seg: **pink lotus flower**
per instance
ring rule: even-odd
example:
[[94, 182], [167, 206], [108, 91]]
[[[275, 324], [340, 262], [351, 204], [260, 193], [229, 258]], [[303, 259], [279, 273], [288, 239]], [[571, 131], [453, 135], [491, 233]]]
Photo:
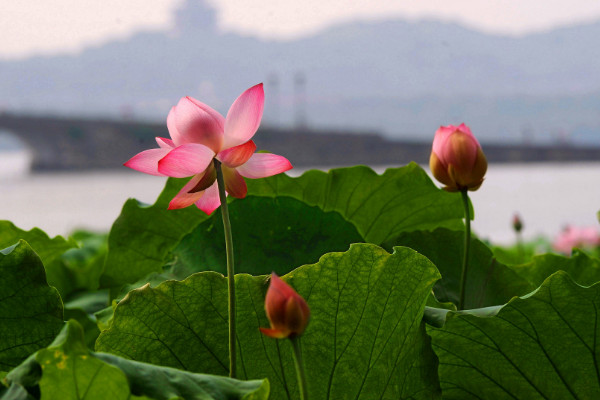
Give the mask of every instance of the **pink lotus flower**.
[[265, 311], [270, 322], [271, 328], [260, 328], [261, 332], [267, 336], [279, 339], [298, 336], [302, 334], [308, 324], [310, 316], [310, 310], [305, 300], [292, 288], [282, 280], [274, 273], [271, 276], [271, 282], [265, 300]]
[[592, 227], [581, 228], [569, 226], [567, 226], [558, 236], [553, 243], [553, 248], [561, 253], [570, 254], [573, 248], [592, 248], [600, 246], [600, 235], [597, 229]]
[[264, 153], [255, 154], [256, 146], [251, 139], [259, 127], [263, 112], [264, 96], [262, 83], [248, 89], [235, 100], [225, 118], [210, 107], [191, 97], [181, 98], [177, 105], [172, 108], [167, 118], [167, 125], [171, 139], [156, 137], [159, 148], [144, 151], [136, 155], [123, 165], [151, 175], [181, 178], [193, 177], [172, 200], [169, 205], [169, 209], [185, 208], [193, 204], [206, 213], [210, 215], [220, 204], [213, 158], [222, 162], [222, 168], [227, 194], [243, 199], [247, 193], [247, 187], [243, 177], [250, 178], [262, 178], [284, 172], [292, 168], [290, 162], [282, 156]]
[[446, 185], [444, 189], [449, 191], [476, 190], [481, 186], [487, 169], [487, 161], [479, 143], [471, 132], [470, 128], [463, 123], [457, 127], [452, 125], [441, 127], [437, 130], [434, 138], [430, 160], [430, 168], [433, 175], [437, 180]]

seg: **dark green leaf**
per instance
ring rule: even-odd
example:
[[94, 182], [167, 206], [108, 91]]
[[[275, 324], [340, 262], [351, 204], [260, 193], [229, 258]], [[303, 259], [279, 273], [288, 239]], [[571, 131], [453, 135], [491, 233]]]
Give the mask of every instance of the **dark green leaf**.
[[[317, 264], [300, 267], [283, 278], [308, 300], [311, 311], [311, 321], [302, 339], [302, 348], [306, 365], [311, 399], [345, 398], [366, 399], [391, 398], [436, 398], [435, 356], [427, 349], [427, 340], [420, 324], [423, 308], [432, 286], [439, 276], [435, 268], [427, 259], [407, 248], [397, 248], [392, 256], [379, 247], [368, 244], [354, 244], [346, 253], [328, 253]], [[148, 286], [133, 291], [117, 305], [112, 326], [101, 334], [97, 342], [97, 349], [141, 361], [216, 374], [228, 374], [227, 325], [227, 281], [222, 275], [211, 272], [200, 272], [181, 282], [168, 281], [153, 289]], [[296, 384], [290, 345], [286, 340], [277, 340], [261, 335], [258, 328], [268, 325], [263, 306], [269, 279], [240, 274], [236, 278], [238, 361], [238, 376], [246, 379], [269, 378], [274, 399], [297, 399]]]
[[369, 243], [380, 244], [395, 237], [402, 232], [439, 227], [462, 227], [463, 209], [460, 197], [437, 188], [421, 167], [413, 162], [405, 167], [388, 169], [381, 176], [366, 166], [332, 169], [327, 173], [315, 170], [309, 171], [296, 179], [283, 174], [263, 179], [247, 180], [249, 194], [263, 196], [288, 196], [296, 198], [310, 205], [317, 206], [326, 211], [336, 211], [345, 219], [355, 225], [359, 233]]
[[525, 279], [535, 287], [539, 286], [547, 277], [560, 270], [567, 272], [573, 280], [581, 285], [588, 286], [600, 281], [600, 260], [589, 256], [583, 252], [576, 250], [572, 257], [568, 257], [552, 254], [546, 254], [534, 257], [532, 262], [521, 265], [514, 265], [510, 267], [521, 277]]
[[82, 310], [80, 309], [72, 309], [66, 308], [64, 314], [65, 320], [76, 320], [81, 326], [84, 331], [84, 340], [86, 345], [89, 349], [93, 350], [95, 346], [95, 342], [100, 333], [100, 331], [95, 318], [91, 317]]
[[440, 360], [439, 371], [444, 397], [448, 399], [593, 399], [600, 398], [600, 371], [598, 365], [599, 351], [596, 344], [599, 338], [598, 310], [600, 306], [600, 284], [585, 288], [578, 285], [565, 273], [561, 271], [548, 278], [536, 292], [522, 298], [515, 298], [499, 310], [483, 317], [461, 313], [449, 312], [445, 325], [442, 329], [430, 328], [434, 349]]
[[60, 330], [63, 324], [63, 304], [56, 289], [48, 285], [43, 265], [39, 257], [25, 241], [20, 240], [17, 244], [1, 251], [0, 262], [0, 370], [8, 370], [20, 363], [32, 353], [49, 344]]
[[61, 292], [63, 299], [68, 299], [72, 293], [79, 291], [90, 291], [97, 290], [99, 286], [99, 278], [103, 271], [105, 259], [107, 251], [107, 235], [83, 231], [75, 231], [70, 238], [79, 244], [79, 248], [71, 249], [62, 254], [61, 259], [65, 277], [69, 280], [68, 285], [71, 287], [69, 293]]
[[68, 250], [77, 247], [77, 243], [72, 240], [65, 240], [61, 235], [51, 239], [47, 234], [38, 228], [34, 228], [29, 231], [25, 231], [18, 228], [11, 222], [7, 221], [0, 221], [0, 248], [5, 248], [15, 244], [21, 239], [26, 241], [39, 256], [46, 270], [47, 279], [49, 284], [57, 288], [61, 294], [67, 295], [72, 289], [72, 277], [69, 271], [65, 270], [60, 258]]
[[[265, 197], [290, 196], [311, 206], [317, 206], [326, 212], [337, 212], [347, 221], [354, 225], [362, 238], [371, 243], [379, 244], [404, 231], [433, 228], [438, 226], [461, 227], [463, 213], [460, 198], [437, 188], [422, 169], [414, 163], [405, 167], [387, 170], [383, 175], [378, 175], [368, 167], [359, 167], [335, 169], [328, 172], [310, 171], [297, 178], [292, 178], [283, 174], [263, 179], [247, 180], [250, 195]], [[163, 273], [162, 268], [170, 259], [170, 253], [184, 237], [208, 217], [193, 206], [180, 210], [167, 210], [168, 204], [187, 180], [171, 178], [155, 204], [149, 207], [131, 199], [127, 201], [109, 236], [109, 251], [101, 281], [103, 287], [120, 287], [124, 284], [136, 282], [151, 273]]]
[[8, 382], [17, 387], [38, 387], [42, 399], [59, 399], [63, 400], [144, 399], [169, 400], [174, 398], [204, 400], [231, 400], [235, 399], [264, 400], [268, 398], [268, 382], [261, 380], [242, 382], [230, 378], [198, 374], [126, 360], [109, 354], [93, 353], [87, 350], [84, 342], [82, 328], [74, 321], [69, 321], [56, 339], [48, 348], [40, 350], [6, 376]]
[[[346, 221], [337, 212], [324, 212], [318, 207], [311, 207], [300, 201], [289, 197], [266, 198], [249, 196], [242, 201], [233, 201], [229, 207], [232, 230], [234, 234], [234, 255], [236, 272], [243, 272], [257, 275], [275, 272], [282, 275], [301, 265], [316, 262], [324, 253], [347, 250], [351, 243], [363, 242], [355, 227]], [[179, 267], [183, 267], [191, 273], [206, 270], [212, 270], [226, 274], [226, 253], [221, 212], [214, 214], [183, 239], [174, 252]]]
[[[472, 238], [470, 263], [467, 278], [465, 308], [477, 308], [495, 305], [504, 304], [514, 296], [523, 295], [532, 291], [535, 287], [519, 276], [511, 269], [495, 260], [489, 248], [479, 240]], [[451, 302], [458, 304], [460, 281], [462, 268], [464, 243], [464, 233], [441, 228], [431, 232], [420, 231], [402, 234], [389, 243], [392, 245], [400, 245], [410, 247], [429, 258], [438, 267], [443, 279], [435, 284], [434, 291], [437, 299], [442, 302]]]

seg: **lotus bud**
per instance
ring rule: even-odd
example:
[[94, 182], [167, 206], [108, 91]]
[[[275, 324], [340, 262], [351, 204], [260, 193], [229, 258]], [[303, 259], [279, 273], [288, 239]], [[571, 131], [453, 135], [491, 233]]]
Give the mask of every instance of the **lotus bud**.
[[432, 151], [430, 158], [430, 168], [433, 175], [438, 181], [445, 185], [444, 189], [450, 191], [477, 190], [482, 184], [487, 168], [487, 160], [477, 139], [473, 136], [469, 127], [463, 124], [456, 127], [451, 125], [439, 128], [436, 132], [433, 142]]
[[304, 331], [309, 321], [310, 315], [310, 310], [305, 300], [291, 287], [273, 273], [271, 276], [271, 282], [265, 298], [265, 310], [271, 326], [270, 328], [260, 328], [261, 332], [267, 336], [279, 339], [286, 338], [292, 338], [301, 335]]
[[519, 233], [522, 231], [523, 227], [523, 223], [519, 215], [517, 214], [516, 213], [513, 217], [512, 225], [515, 232]]

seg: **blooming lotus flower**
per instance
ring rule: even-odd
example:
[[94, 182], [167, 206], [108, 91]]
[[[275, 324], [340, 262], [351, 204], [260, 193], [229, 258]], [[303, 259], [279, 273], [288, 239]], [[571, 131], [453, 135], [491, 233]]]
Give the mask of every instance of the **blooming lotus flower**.
[[209, 215], [220, 205], [215, 169], [213, 159], [221, 161], [226, 193], [238, 198], [244, 198], [247, 193], [247, 187], [243, 178], [262, 178], [284, 172], [292, 168], [290, 162], [282, 156], [264, 153], [255, 154], [256, 146], [252, 139], [258, 128], [262, 117], [264, 100], [264, 92], [262, 83], [250, 88], [240, 95], [231, 106], [225, 118], [212, 108], [191, 97], [183, 97], [169, 113], [167, 119], [167, 126], [171, 139], [156, 137], [159, 148], [144, 151], [136, 155], [123, 165], [151, 175], [181, 178], [193, 177], [170, 202], [169, 209], [185, 208], [193, 204]]
[[272, 328], [260, 328], [261, 332], [268, 336], [279, 339], [298, 336], [303, 333], [309, 321], [310, 314], [310, 310], [305, 300], [291, 287], [273, 273], [271, 276], [271, 282], [265, 298], [265, 310]]
[[600, 246], [600, 234], [596, 228], [592, 227], [582, 228], [570, 226], [567, 226], [553, 242], [553, 248], [557, 251], [567, 254], [570, 254], [573, 248], [592, 248]]
[[487, 169], [487, 161], [477, 140], [471, 132], [470, 128], [463, 123], [457, 127], [452, 125], [441, 127], [437, 130], [434, 138], [430, 160], [430, 168], [433, 175], [437, 180], [446, 185], [444, 189], [449, 191], [476, 190], [481, 186]]

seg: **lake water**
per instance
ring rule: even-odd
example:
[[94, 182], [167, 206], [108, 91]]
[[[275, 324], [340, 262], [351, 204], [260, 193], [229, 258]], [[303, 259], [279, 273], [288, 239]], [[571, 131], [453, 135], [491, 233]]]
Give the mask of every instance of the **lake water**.
[[[475, 218], [472, 227], [477, 234], [498, 243], [510, 243], [515, 239], [510, 225], [513, 214], [518, 211], [524, 222], [524, 237], [530, 238], [540, 235], [553, 237], [567, 224], [578, 226], [598, 226], [596, 214], [600, 207], [600, 162], [594, 163], [548, 164], [506, 164], [490, 165], [485, 181], [480, 190], [470, 193], [475, 209]], [[134, 172], [119, 172], [65, 173], [37, 174], [17, 178], [1, 180], [2, 190], [0, 197], [0, 219], [12, 220], [19, 228], [28, 230], [36, 225], [51, 235], [66, 235], [77, 227], [107, 232], [127, 198], [132, 197], [147, 203], [153, 203], [163, 187], [165, 179]], [[301, 174], [301, 170], [292, 170], [294, 175]], [[381, 173], [384, 168], [375, 168]]]

